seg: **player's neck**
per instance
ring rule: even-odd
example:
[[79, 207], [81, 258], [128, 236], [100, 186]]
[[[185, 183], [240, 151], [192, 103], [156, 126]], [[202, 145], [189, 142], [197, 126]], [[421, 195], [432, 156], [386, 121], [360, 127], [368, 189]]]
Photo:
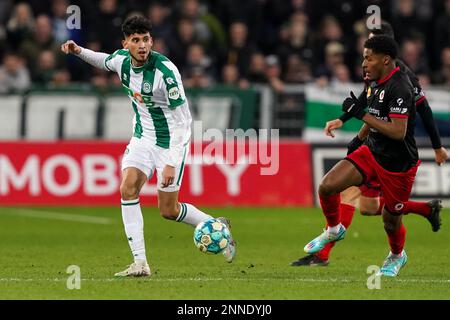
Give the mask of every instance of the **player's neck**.
[[150, 53], [145, 61], [141, 62], [140, 62], [137, 60], [131, 55], [131, 63], [132, 67], [137, 68], [144, 66], [149, 60], [151, 56], [151, 53]]
[[131, 60], [132, 67], [137, 67], [135, 68], [141, 67], [147, 63], [148, 59], [144, 62], [139, 62], [132, 57]]
[[389, 75], [391, 75], [394, 70], [396, 67], [395, 63], [392, 63], [388, 65], [383, 70], [383, 71], [380, 76], [378, 80], [377, 81], [379, 82], [384, 80], [382, 79], [386, 79]]

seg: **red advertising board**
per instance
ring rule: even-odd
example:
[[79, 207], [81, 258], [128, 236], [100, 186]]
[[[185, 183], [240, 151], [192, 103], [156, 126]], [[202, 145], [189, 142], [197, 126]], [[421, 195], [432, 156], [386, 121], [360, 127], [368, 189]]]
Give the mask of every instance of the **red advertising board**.
[[[309, 206], [313, 204], [312, 183], [312, 174], [309, 145], [298, 141], [282, 141], [276, 146], [268, 145], [264, 154], [262, 144], [257, 144], [254, 150], [248, 142], [241, 149], [239, 144], [222, 143], [220, 152], [206, 143], [191, 144], [191, 153], [186, 166], [179, 200], [200, 205], [222, 206], [227, 205], [252, 206]], [[95, 142], [0, 142], [0, 205], [87, 205], [91, 206], [110, 205], [117, 205], [120, 200], [119, 188], [120, 182], [120, 162], [127, 143]], [[156, 205], [156, 179], [154, 176], [144, 187], [141, 193], [141, 202], [147, 205]], [[229, 149], [234, 151], [229, 161], [222, 160], [229, 156]]]

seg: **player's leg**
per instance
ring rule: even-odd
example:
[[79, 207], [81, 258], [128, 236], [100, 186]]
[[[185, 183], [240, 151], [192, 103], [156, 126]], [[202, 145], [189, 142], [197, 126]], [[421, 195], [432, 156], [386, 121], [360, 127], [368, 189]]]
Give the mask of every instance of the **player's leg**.
[[340, 192], [341, 192], [351, 186], [360, 185], [363, 181], [363, 176], [359, 168], [355, 167], [354, 163], [347, 160], [341, 160], [325, 175], [319, 187], [319, 197], [322, 209], [327, 221], [328, 228], [320, 235], [307, 244], [304, 249], [307, 253], [312, 254], [321, 251], [327, 243], [343, 239], [345, 235], [345, 227], [341, 224], [340, 205]]
[[126, 235], [134, 260], [134, 262], [128, 268], [121, 272], [116, 273], [115, 276], [123, 277], [124, 276], [149, 276], [151, 273], [146, 259], [144, 235], [144, 223], [139, 198], [140, 191], [142, 187], [154, 170], [154, 165], [147, 148], [144, 142], [138, 139], [132, 138], [126, 149], [125, 153], [122, 160], [122, 180], [120, 185], [122, 218], [124, 225]]
[[[352, 221], [356, 205], [359, 197], [361, 193], [359, 188], [353, 186], [348, 188], [341, 192], [341, 201], [339, 211], [340, 209], [341, 223], [347, 230], [350, 225]], [[329, 263], [329, 257], [330, 253], [336, 242], [330, 242], [325, 245], [323, 249], [316, 253], [307, 255], [291, 263], [292, 266], [327, 266]]]
[[115, 274], [115, 276], [149, 276], [151, 272], [146, 259], [144, 235], [144, 225], [142, 213], [139, 200], [139, 192], [147, 179], [147, 175], [139, 169], [133, 167], [129, 167], [123, 170], [123, 176], [120, 188], [121, 200], [122, 217], [126, 235], [134, 260], [133, 264], [123, 271]]
[[404, 210], [403, 214], [407, 214], [411, 213], [419, 215], [425, 217], [430, 223], [432, 227], [432, 232], [436, 232], [440, 229], [441, 223], [441, 219], [440, 214], [442, 207], [441, 200], [435, 199], [428, 202], [420, 202], [408, 201], [404, 203]]
[[406, 237], [406, 229], [402, 222], [402, 217], [404, 210], [404, 204], [408, 201], [411, 192], [418, 166], [418, 165], [411, 167], [407, 172], [400, 172], [392, 173], [385, 170], [379, 166], [376, 167], [379, 183], [380, 181], [381, 191], [385, 200], [385, 205], [383, 209], [383, 215], [384, 227], [387, 234], [391, 250], [384, 263], [380, 271], [381, 275], [394, 277], [397, 276], [401, 268], [406, 264], [407, 256], [404, 250], [404, 246]]
[[[158, 182], [158, 206], [162, 217], [169, 220], [174, 220], [177, 222], [182, 222], [190, 225], [195, 228], [200, 223], [213, 217], [203, 212], [190, 203], [180, 202], [178, 200], [178, 196], [181, 185], [184, 172], [185, 159], [188, 153], [189, 146], [186, 146], [186, 151], [183, 160], [179, 166], [175, 168], [175, 175], [174, 182], [170, 185], [164, 188], [161, 186], [162, 176], [161, 174], [166, 162], [165, 156], [167, 155], [165, 152], [160, 150], [155, 153]], [[235, 241], [231, 235], [229, 244], [223, 253], [227, 262], [232, 262], [236, 253]], [[229, 219], [220, 216], [218, 219], [228, 226], [231, 232], [231, 225]]]
[[374, 181], [369, 184], [371, 185], [367, 184], [361, 186], [361, 196], [359, 199], [359, 209], [361, 214], [367, 216], [381, 215], [382, 208], [384, 207], [384, 200], [380, 201], [380, 185], [375, 185]]
[[384, 228], [388, 236], [389, 243], [390, 247], [390, 252], [385, 260], [381, 269], [380, 270], [381, 275], [394, 277], [397, 276], [401, 268], [406, 264], [407, 260], [407, 256], [404, 250], [404, 246], [406, 237], [406, 229], [402, 222], [402, 215], [395, 215], [390, 212], [385, 208], [382, 214], [383, 216]]

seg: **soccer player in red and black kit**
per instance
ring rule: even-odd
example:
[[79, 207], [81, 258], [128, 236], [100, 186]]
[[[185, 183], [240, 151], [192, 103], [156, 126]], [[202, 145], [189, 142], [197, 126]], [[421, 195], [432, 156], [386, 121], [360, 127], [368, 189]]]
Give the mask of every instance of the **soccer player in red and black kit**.
[[377, 181], [385, 200], [382, 215], [391, 250], [380, 271], [384, 276], [396, 276], [407, 260], [404, 248], [406, 231], [402, 221], [404, 210], [404, 204], [408, 201], [418, 167], [420, 163], [414, 137], [415, 117], [416, 111], [414, 99], [414, 89], [407, 75], [396, 65], [397, 45], [392, 37], [382, 35], [369, 38], [364, 44], [363, 65], [364, 72], [371, 84], [367, 89], [367, 104], [355, 97], [353, 93], [343, 103], [343, 111], [352, 117], [362, 120], [369, 127], [368, 134], [362, 145], [343, 160], [339, 161], [324, 177], [319, 187], [319, 198], [328, 225], [325, 231], [306, 245], [304, 251], [310, 254], [318, 253], [327, 243], [343, 240], [347, 229], [341, 224], [340, 208], [340, 192], [351, 186], [358, 186], [367, 181]]
[[[364, 184], [358, 187], [349, 187], [341, 193], [341, 199], [340, 212], [343, 225], [347, 228], [351, 224], [356, 205], [359, 201], [359, 206], [361, 214], [371, 216], [380, 215], [384, 204], [384, 197], [380, 193], [380, 186], [375, 180]], [[418, 78], [401, 60], [397, 59], [395, 64], [400, 67], [400, 70], [406, 73], [414, 87], [414, 98], [417, 112], [421, 117], [431, 141], [435, 154], [435, 160], [438, 165], [442, 165], [448, 158], [447, 150], [442, 146], [439, 134], [434, 121], [431, 109], [419, 83]], [[441, 223], [440, 215], [441, 205], [440, 200], [436, 199], [428, 202], [419, 202], [409, 201], [404, 204], [404, 214], [413, 213], [423, 216], [431, 223], [433, 231], [438, 231]], [[331, 242], [325, 246], [322, 250], [314, 254], [304, 256], [293, 262], [291, 266], [328, 266], [330, 253], [336, 242]], [[351, 118], [345, 113], [338, 119], [328, 121], [325, 127], [325, 134], [334, 138], [333, 130], [342, 127], [344, 122]], [[394, 38], [394, 33], [391, 25], [387, 22], [383, 21], [378, 29], [369, 30], [369, 38], [378, 35], [386, 35]], [[360, 137], [367, 135], [368, 126], [364, 125], [359, 134], [352, 140], [348, 146], [348, 155], [356, 149], [364, 142]], [[364, 90], [358, 98], [366, 105], [366, 101], [367, 90]], [[365, 78], [367, 85], [369, 85], [366, 76]]]

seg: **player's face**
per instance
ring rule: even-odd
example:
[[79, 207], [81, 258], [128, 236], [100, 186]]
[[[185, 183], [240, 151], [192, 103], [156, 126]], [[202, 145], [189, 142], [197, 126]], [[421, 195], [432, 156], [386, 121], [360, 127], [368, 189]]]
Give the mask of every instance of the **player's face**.
[[374, 81], [379, 80], [383, 72], [383, 68], [386, 63], [386, 55], [374, 53], [371, 49], [364, 48], [363, 55], [364, 59], [362, 65], [365, 76], [370, 80]]
[[124, 48], [128, 49], [133, 59], [142, 64], [146, 62], [151, 51], [152, 46], [153, 42], [152, 38], [148, 32], [144, 34], [135, 33], [127, 37], [123, 42]]

